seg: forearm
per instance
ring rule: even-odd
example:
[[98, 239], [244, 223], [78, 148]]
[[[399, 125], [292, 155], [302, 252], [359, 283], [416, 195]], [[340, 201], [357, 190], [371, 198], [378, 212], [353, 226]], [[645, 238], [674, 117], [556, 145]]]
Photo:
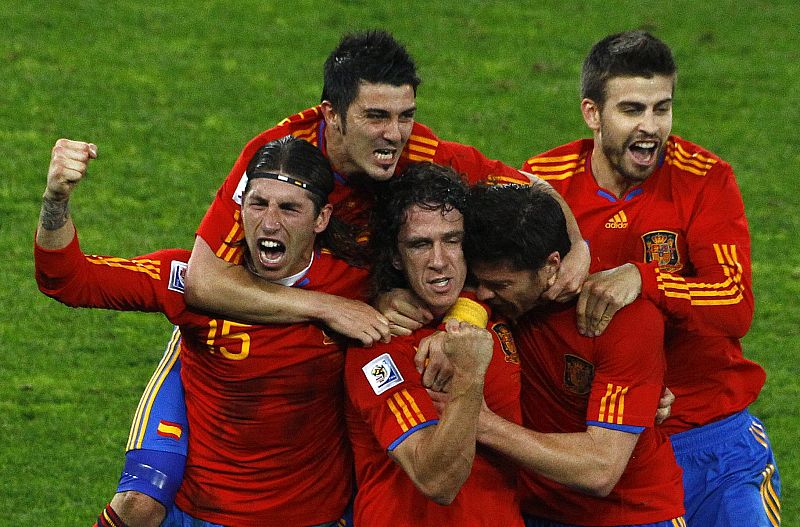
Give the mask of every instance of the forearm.
[[438, 425], [422, 432], [426, 432], [422, 441], [416, 441], [412, 452], [405, 459], [399, 459], [401, 465], [415, 484], [426, 496], [440, 504], [450, 504], [470, 474], [475, 454], [476, 440], [476, 425], [482, 402], [483, 383], [474, 381], [463, 382], [462, 378], [454, 377], [450, 397], [440, 418]]
[[74, 226], [69, 209], [69, 201], [65, 199], [59, 200], [50, 198], [45, 192], [42, 203], [36, 235], [36, 242], [41, 248], [49, 250], [58, 250], [67, 246], [73, 239], [75, 232]]
[[235, 265], [217, 258], [202, 238], [197, 237], [187, 271], [185, 299], [188, 305], [194, 308], [219, 314], [232, 319], [253, 323], [292, 323], [317, 320], [321, 320], [327, 294], [287, 287], [265, 281], [248, 272], [242, 265]]
[[581, 433], [539, 433], [507, 421], [494, 414], [485, 420], [483, 415], [478, 439], [480, 443], [501, 453], [522, 468], [590, 495], [604, 497], [613, 489], [626, 466], [637, 437], [633, 434], [617, 433], [632, 437], [622, 437], [623, 445], [609, 445], [605, 439], [605, 431], [595, 428]]
[[524, 172], [531, 181], [531, 185], [546, 191], [550, 195], [557, 201], [563, 212], [566, 220], [566, 226], [570, 241], [573, 247], [579, 244], [586, 245], [576, 219], [571, 209], [564, 199], [549, 183], [534, 175]]

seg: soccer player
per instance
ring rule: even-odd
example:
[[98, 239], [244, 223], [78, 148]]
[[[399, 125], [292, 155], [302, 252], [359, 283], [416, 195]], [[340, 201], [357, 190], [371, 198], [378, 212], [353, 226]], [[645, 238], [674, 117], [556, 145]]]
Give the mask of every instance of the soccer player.
[[[356, 465], [355, 525], [375, 527], [402, 525], [425, 526], [523, 526], [516, 491], [516, 469], [505, 458], [475, 444], [476, 424], [484, 396], [490, 408], [512, 422], [519, 422], [519, 364], [507, 325], [493, 321], [486, 330], [487, 314], [477, 302], [459, 297], [467, 272], [461, 245], [464, 234], [463, 215], [467, 189], [451, 169], [430, 164], [411, 166], [401, 177], [392, 181], [375, 211], [376, 218], [370, 244], [373, 261], [372, 279], [378, 292], [394, 287], [409, 287], [435, 319], [409, 336], [394, 337], [390, 343], [378, 343], [370, 348], [349, 348], [344, 375], [348, 395], [347, 422]], [[439, 415], [415, 365], [415, 355], [420, 339], [444, 328], [443, 347], [454, 368], [447, 399]], [[458, 302], [458, 308], [474, 325], [449, 319], [442, 328], [442, 318]]]
[[[352, 455], [346, 436], [343, 411], [344, 397], [343, 375], [345, 342], [319, 324], [304, 322], [288, 324], [251, 325], [189, 308], [184, 299], [184, 276], [190, 252], [183, 250], [164, 250], [133, 259], [83, 255], [68, 209], [69, 196], [85, 173], [88, 161], [97, 155], [94, 145], [60, 139], [55, 146], [36, 239], [36, 277], [41, 291], [71, 306], [162, 312], [181, 329], [182, 382], [186, 392], [186, 411], [192, 434], [182, 485], [163, 525], [209, 527], [221, 525], [253, 526], [336, 525], [352, 494]], [[365, 297], [366, 270], [351, 266], [339, 256], [355, 254], [356, 243], [331, 216], [332, 208], [327, 199], [334, 186], [331, 168], [319, 149], [302, 140], [289, 136], [260, 147], [247, 167], [248, 181], [243, 187], [241, 213], [244, 235], [240, 242], [244, 267], [258, 279], [359, 300]], [[118, 527], [126, 524], [108, 507], [99, 521]], [[162, 435], [179, 433], [177, 426], [162, 420], [158, 430]]]
[[644, 31], [631, 31], [608, 36], [594, 45], [583, 64], [581, 112], [593, 136], [564, 145], [529, 159], [523, 168], [548, 180], [570, 204], [592, 249], [592, 275], [583, 288], [578, 306], [578, 323], [584, 335], [599, 335], [620, 307], [640, 297], [655, 303], [669, 317], [665, 340], [667, 363], [666, 385], [676, 394], [671, 417], [663, 422], [684, 472], [687, 522], [694, 526], [762, 526], [780, 524], [780, 478], [764, 425], [746, 410], [757, 397], [766, 378], [761, 366], [743, 357], [740, 340], [749, 329], [753, 314], [749, 232], [743, 202], [730, 164], [707, 150], [671, 133], [676, 68], [670, 47]]
[[[519, 181], [549, 186], [497, 161], [490, 160], [471, 147], [439, 139], [429, 128], [415, 121], [417, 88], [420, 82], [414, 62], [403, 46], [385, 31], [370, 31], [345, 36], [325, 61], [322, 103], [289, 117], [252, 139], [243, 149], [199, 227], [186, 277], [186, 301], [192, 307], [252, 323], [315, 321], [367, 345], [389, 338], [389, 321], [375, 309], [350, 299], [313, 291], [289, 288], [259, 280], [241, 266], [242, 248], [239, 243], [243, 234], [239, 208], [246, 166], [253, 154], [266, 143], [289, 134], [310, 141], [329, 159], [335, 171], [336, 183], [331, 199], [336, 217], [363, 227], [374, 198], [374, 183], [391, 178], [415, 161], [431, 161], [453, 167], [473, 182], [487, 180], [496, 182]], [[181, 378], [173, 373], [181, 366], [174, 344], [180, 336], [175, 331], [166, 355], [143, 395], [132, 426], [122, 478], [111, 506], [134, 527], [156, 527], [180, 482], [181, 452], [185, 452], [188, 431], [166, 438], [158, 435], [157, 420], [150, 417], [150, 409], [167, 414], [171, 422], [181, 423], [181, 388], [173, 383]], [[577, 248], [566, 262], [559, 280], [549, 293], [561, 298], [576, 293], [588, 270], [588, 251], [574, 222], [570, 231]], [[154, 469], [158, 484], [151, 483]], [[395, 324], [392, 330], [406, 333]]]
[[575, 325], [577, 300], [563, 305], [544, 299], [543, 293], [553, 282], [563, 257], [570, 249], [563, 214], [554, 199], [537, 189], [513, 185], [472, 188], [466, 214], [464, 252], [477, 283], [477, 297], [512, 320], [522, 371], [521, 401], [523, 421], [522, 427], [485, 408], [479, 420], [477, 441], [508, 457], [524, 469], [521, 473], [521, 507], [528, 527], [561, 527], [574, 525], [671, 527], [684, 525], [681, 473], [666, 435], [654, 425], [654, 416], [663, 387], [665, 360], [663, 352], [664, 322], [660, 311], [650, 301], [638, 300], [619, 312], [602, 336], [591, 338], [582, 336]]

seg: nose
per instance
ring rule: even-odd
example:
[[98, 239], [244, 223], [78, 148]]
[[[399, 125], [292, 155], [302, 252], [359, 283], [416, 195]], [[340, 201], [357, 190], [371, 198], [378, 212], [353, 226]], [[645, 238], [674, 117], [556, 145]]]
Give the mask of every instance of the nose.
[[266, 232], [273, 232], [277, 230], [280, 226], [280, 215], [277, 207], [270, 206], [265, 209], [261, 219], [261, 229]]
[[639, 124], [639, 130], [649, 135], [655, 135], [658, 130], [658, 124], [657, 119], [655, 113], [651, 110], [647, 110], [643, 115], [641, 120]]
[[397, 117], [394, 117], [389, 119], [385, 127], [383, 136], [385, 140], [390, 141], [393, 143], [401, 143], [402, 137], [399, 121]]
[[479, 284], [475, 293], [478, 300], [485, 302], [492, 299], [495, 295], [491, 290], [479, 283]]
[[446, 265], [447, 261], [446, 257], [446, 253], [442, 244], [438, 242], [434, 242], [432, 246], [431, 251], [429, 265], [430, 268], [436, 270], [442, 270]]

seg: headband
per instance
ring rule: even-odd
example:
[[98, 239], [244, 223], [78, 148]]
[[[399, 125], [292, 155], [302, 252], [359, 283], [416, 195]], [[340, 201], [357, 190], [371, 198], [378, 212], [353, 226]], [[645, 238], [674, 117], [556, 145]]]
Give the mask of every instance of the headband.
[[281, 174], [269, 172], [257, 172], [252, 175], [248, 174], [248, 180], [259, 179], [270, 179], [285, 182], [302, 188], [316, 195], [320, 196], [323, 200], [327, 200], [328, 194], [318, 187], [310, 183], [288, 176]]

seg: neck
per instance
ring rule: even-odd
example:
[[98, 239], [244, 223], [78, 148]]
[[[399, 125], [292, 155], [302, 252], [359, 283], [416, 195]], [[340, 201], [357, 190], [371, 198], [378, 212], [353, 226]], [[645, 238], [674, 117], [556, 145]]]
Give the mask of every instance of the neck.
[[639, 183], [626, 178], [613, 168], [601, 149], [599, 149], [595, 143], [591, 158], [591, 171], [594, 178], [599, 186], [615, 195], [619, 199], [631, 188]]
[[324, 130], [325, 144], [327, 157], [333, 169], [346, 175], [350, 172], [347, 166], [347, 156], [343, 146], [344, 142], [341, 132], [337, 130], [333, 130], [330, 126], [326, 126]]

